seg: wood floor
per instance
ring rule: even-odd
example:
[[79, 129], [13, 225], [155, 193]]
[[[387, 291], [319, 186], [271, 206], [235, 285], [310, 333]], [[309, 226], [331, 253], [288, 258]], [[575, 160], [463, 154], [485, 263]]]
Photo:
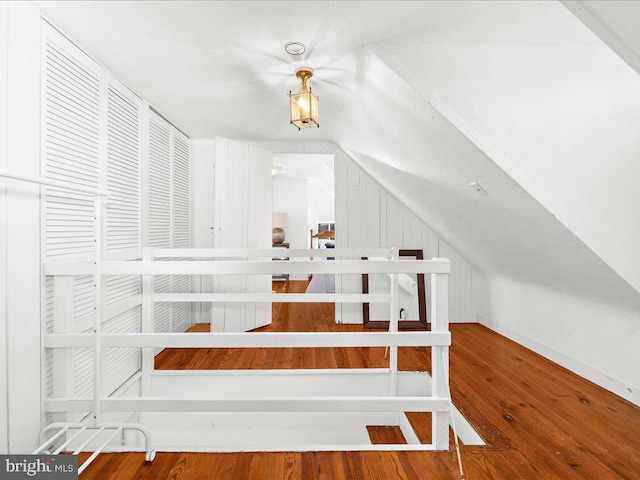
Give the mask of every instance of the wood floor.
[[[453, 340], [451, 351], [451, 389], [454, 403], [488, 444], [483, 447], [462, 446], [462, 457], [467, 480], [496, 479], [640, 479], [640, 409], [517, 344], [477, 324], [453, 324], [451, 328]], [[316, 479], [329, 480], [352, 479], [460, 479], [454, 450], [447, 452], [332, 452], [216, 454], [160, 453], [152, 464], [145, 464], [143, 454], [103, 454], [88, 468], [83, 478], [110, 479], [200, 479], [243, 480]], [[359, 349], [221, 349], [165, 350], [156, 357], [156, 369], [190, 369], [379, 367], [387, 365], [381, 348]], [[273, 324], [263, 331], [358, 331], [361, 326], [341, 326], [333, 324], [333, 304], [274, 304]], [[402, 348], [399, 357], [400, 368], [406, 370], [429, 369], [428, 349]], [[374, 443], [403, 443], [398, 429], [374, 427], [368, 430]], [[428, 415], [414, 413], [409, 416], [421, 439], [429, 440]], [[292, 291], [300, 291], [305, 285], [289, 282]], [[283, 281], [276, 288], [287, 288]]]

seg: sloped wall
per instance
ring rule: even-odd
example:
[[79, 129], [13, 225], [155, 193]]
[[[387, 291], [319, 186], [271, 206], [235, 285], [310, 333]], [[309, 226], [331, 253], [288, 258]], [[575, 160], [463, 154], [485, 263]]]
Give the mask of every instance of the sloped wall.
[[[454, 41], [455, 34], [431, 43], [426, 36], [410, 46], [382, 45], [371, 47], [378, 57], [417, 97], [421, 105], [428, 105], [449, 122], [491, 160], [533, 202], [501, 227], [485, 211], [482, 216], [496, 231], [493, 249], [501, 248], [504, 240], [518, 236], [517, 230], [531, 233], [515, 257], [506, 249], [510, 267], [491, 260], [489, 251], [470, 258], [485, 265], [489, 283], [491, 317], [480, 317], [481, 322], [633, 402], [640, 403], [640, 376], [634, 367], [640, 360], [636, 345], [640, 342], [640, 256], [635, 246], [640, 238], [640, 226], [634, 219], [640, 207], [640, 196], [635, 184], [640, 172], [637, 160], [640, 144], [632, 126], [640, 123], [640, 77], [560, 5], [542, 5], [555, 20], [554, 28], [564, 25], [573, 34], [562, 42], [545, 41], [513, 42], [507, 38], [487, 44]], [[455, 234], [451, 237], [464, 243], [463, 249], [475, 248], [473, 239]], [[513, 193], [502, 198], [504, 209], [515, 197]], [[482, 180], [491, 197], [494, 193], [493, 185]], [[563, 36], [562, 32], [548, 31], [549, 38]], [[540, 219], [534, 223], [521, 221], [534, 215]], [[404, 160], [401, 170], [416, 162]], [[417, 212], [431, 213], [415, 205]]]
[[[465, 122], [436, 97], [428, 97], [370, 50], [364, 47], [360, 55], [359, 74], [375, 79], [356, 91], [353, 105], [345, 111], [338, 141], [348, 154], [390, 193], [486, 274], [488, 280], [479, 317], [481, 322], [631, 401], [638, 402], [639, 377], [629, 366], [638, 364], [637, 332], [640, 328], [640, 295], [589, 247], [474, 143], [474, 135], [457, 127]], [[481, 182], [489, 196], [478, 196], [468, 185], [473, 181]], [[602, 209], [614, 208], [602, 195], [599, 199]]]
[[[439, 257], [448, 258], [451, 262], [451, 271], [449, 285], [449, 310], [450, 322], [477, 322], [479, 308], [487, 315], [486, 304], [483, 308], [481, 298], [486, 289], [485, 278], [482, 272], [462, 256], [394, 196], [375, 180], [351, 158], [347, 157], [342, 161], [336, 163], [336, 204], [340, 210], [344, 210], [343, 215], [336, 225], [338, 246], [351, 248], [366, 247], [413, 249], [422, 249], [426, 259]], [[362, 309], [360, 305], [344, 304], [341, 311], [341, 322], [346, 323], [360, 323], [362, 319]], [[342, 283], [343, 292], [361, 292], [361, 280], [352, 276], [344, 276]], [[430, 287], [430, 282], [427, 278], [427, 293]]]
[[[640, 138], [634, 126], [640, 125], [640, 76], [604, 45], [414, 45], [407, 47], [384, 47], [379, 50], [384, 59], [390, 59], [389, 65], [417, 86], [418, 91], [437, 98], [467, 125], [456, 125], [471, 138], [506, 172], [631, 285], [640, 291], [640, 252], [635, 246], [640, 243], [640, 222], [630, 221], [640, 208], [640, 190], [636, 184], [640, 174]], [[559, 5], [559, 12], [578, 22]]]
[[[337, 248], [376, 247], [385, 248], [390, 247], [423, 249], [425, 258], [442, 257], [449, 258], [452, 264], [449, 288], [450, 296], [450, 322], [477, 322], [478, 312], [489, 315], [486, 279], [481, 269], [471, 263], [425, 223], [375, 179], [370, 175], [337, 145], [331, 141], [311, 142], [252, 142], [252, 144], [276, 153], [328, 153], [334, 155], [335, 165], [336, 242]], [[343, 323], [362, 323], [361, 305], [336, 304], [336, 321]], [[337, 288], [343, 288], [343, 292], [361, 292], [361, 276], [345, 276], [342, 283], [337, 279]]]

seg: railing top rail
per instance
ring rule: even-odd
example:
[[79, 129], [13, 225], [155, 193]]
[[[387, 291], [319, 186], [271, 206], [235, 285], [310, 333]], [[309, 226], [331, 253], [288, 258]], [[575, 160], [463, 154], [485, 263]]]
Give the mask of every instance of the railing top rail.
[[391, 257], [394, 253], [394, 249], [388, 248], [359, 248], [303, 249], [277, 248], [252, 249], [232, 248], [223, 249], [191, 248], [181, 248], [177, 249], [173, 248], [150, 248], [152, 258], [246, 258], [257, 257], [313, 257], [352, 258], [359, 259], [362, 257]]
[[[103, 348], [140, 348], [153, 347], [176, 348], [297, 348], [328, 347], [370, 347], [393, 346], [449, 346], [451, 342], [451, 332], [414, 331], [416, 332], [325, 332], [318, 333], [300, 332], [285, 332], [235, 333], [223, 332], [173, 333], [117, 333], [101, 334]], [[70, 333], [68, 334], [47, 334], [43, 336], [45, 348], [82, 348], [91, 346], [93, 334]]]
[[[295, 274], [312, 274], [316, 273], [337, 274], [358, 274], [393, 273], [419, 274], [450, 273], [450, 263], [448, 259], [424, 260], [339, 260], [324, 262], [305, 260], [286, 262], [276, 262], [269, 260], [197, 261], [156, 261], [100, 262], [100, 275], [223, 275], [280, 274], [284, 273]], [[44, 275], [60, 275], [75, 276], [95, 274], [95, 265], [91, 263], [71, 262], [45, 263]]]

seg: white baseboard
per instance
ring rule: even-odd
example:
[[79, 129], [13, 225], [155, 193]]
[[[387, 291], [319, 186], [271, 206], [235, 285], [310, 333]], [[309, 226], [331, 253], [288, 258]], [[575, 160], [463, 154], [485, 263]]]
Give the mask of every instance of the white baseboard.
[[580, 376], [592, 382], [634, 404], [640, 406], [640, 389], [624, 382], [614, 377], [583, 363], [531, 338], [503, 325], [493, 322], [484, 315], [479, 315], [478, 318], [481, 324], [541, 355]]

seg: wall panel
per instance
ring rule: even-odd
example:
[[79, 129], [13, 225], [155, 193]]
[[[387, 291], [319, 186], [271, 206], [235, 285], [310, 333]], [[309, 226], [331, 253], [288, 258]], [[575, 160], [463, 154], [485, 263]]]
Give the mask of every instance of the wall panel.
[[[219, 248], [269, 248], [271, 244], [272, 180], [271, 175], [272, 156], [271, 152], [242, 143], [216, 137], [215, 146], [215, 176], [214, 247]], [[271, 323], [271, 310], [269, 304], [250, 305], [239, 303], [232, 304], [216, 303], [211, 307], [211, 331], [246, 331]], [[271, 292], [271, 276], [227, 275], [223, 277], [213, 277], [212, 288], [214, 292], [233, 292], [240, 293], [249, 291], [264, 292]]]
[[[337, 212], [346, 211], [336, 217], [337, 240], [341, 247], [355, 248], [360, 247], [397, 247], [401, 249], [422, 249], [426, 258], [442, 257], [449, 258], [451, 262], [449, 292], [450, 322], [477, 322], [477, 297], [472, 294], [472, 278], [474, 267], [464, 258], [452, 249], [415, 215], [360, 167], [355, 161], [346, 156], [336, 156], [336, 202]], [[346, 323], [362, 323], [361, 305], [345, 305], [336, 307], [337, 320]], [[343, 275], [337, 282], [337, 291], [356, 293], [361, 291], [361, 276]], [[370, 276], [370, 291], [383, 291], [389, 288], [389, 280], [383, 276]], [[415, 298], [401, 291], [400, 306], [405, 308], [412, 320], [415, 315]], [[388, 307], [383, 305], [370, 305], [370, 319], [389, 319]], [[426, 278], [427, 297], [429, 297], [430, 281]], [[430, 316], [429, 298], [427, 298], [428, 316]]]
[[[258, 142], [254, 144], [277, 153], [334, 154], [336, 222], [336, 248], [371, 247], [394, 247], [412, 249], [423, 249], [425, 258], [444, 256], [440, 252], [441, 239], [433, 230], [364, 170], [343, 150], [333, 142], [312, 141], [308, 142]], [[450, 293], [451, 306], [460, 298], [460, 305], [456, 309], [456, 316], [450, 315], [451, 322], [477, 322], [478, 303], [487, 306], [486, 279], [479, 270], [467, 260], [452, 250], [445, 247], [442, 252], [452, 256], [452, 274], [450, 278], [450, 292], [453, 292], [457, 276], [462, 275], [465, 279], [459, 283], [460, 293]], [[361, 306], [336, 304], [336, 322], [362, 323]], [[361, 277], [344, 275], [336, 277], [336, 292], [359, 293], [361, 289]], [[456, 270], [456, 265], [463, 265], [462, 271]], [[378, 206], [370, 206], [377, 199]], [[427, 293], [430, 285], [427, 277]], [[378, 227], [376, 228], [376, 210]]]

